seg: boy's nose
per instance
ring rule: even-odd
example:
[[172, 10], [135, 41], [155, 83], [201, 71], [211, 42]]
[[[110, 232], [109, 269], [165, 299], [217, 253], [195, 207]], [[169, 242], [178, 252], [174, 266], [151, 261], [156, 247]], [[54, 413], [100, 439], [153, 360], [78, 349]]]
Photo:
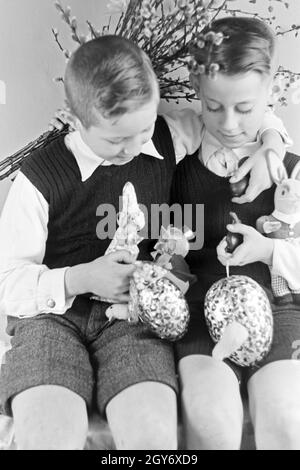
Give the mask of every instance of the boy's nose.
[[235, 112], [231, 111], [227, 111], [229, 112], [224, 113], [223, 119], [221, 125], [222, 130], [226, 132], [228, 132], [228, 134], [233, 133], [239, 128], [239, 124], [238, 119]]
[[131, 139], [126, 142], [125, 149], [127, 154], [134, 155], [134, 156], [138, 155], [141, 151], [142, 147], [142, 143], [141, 139], [135, 138], [136, 139]]

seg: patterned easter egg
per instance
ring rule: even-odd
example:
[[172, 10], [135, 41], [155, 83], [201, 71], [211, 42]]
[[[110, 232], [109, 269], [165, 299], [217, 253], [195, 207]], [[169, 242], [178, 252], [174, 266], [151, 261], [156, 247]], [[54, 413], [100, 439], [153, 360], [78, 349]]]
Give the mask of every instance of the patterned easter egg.
[[158, 337], [171, 341], [179, 340], [187, 330], [189, 319], [189, 311], [187, 303], [183, 294], [177, 286], [167, 278], [168, 270], [153, 263], [147, 262], [141, 262], [134, 273], [130, 285], [130, 299], [128, 307], [129, 312], [129, 316], [133, 321], [138, 319], [145, 323]]
[[240, 366], [252, 366], [262, 360], [268, 352], [271, 346], [273, 334], [273, 319], [272, 312], [269, 300], [265, 292], [258, 283], [249, 277], [238, 275], [232, 275], [227, 278], [223, 278], [212, 285], [206, 295], [205, 302], [205, 316], [207, 325], [211, 336], [214, 341], [218, 342], [222, 337], [226, 326], [232, 322], [236, 322], [244, 326], [248, 333], [248, 337], [244, 343], [235, 351], [228, 358]]

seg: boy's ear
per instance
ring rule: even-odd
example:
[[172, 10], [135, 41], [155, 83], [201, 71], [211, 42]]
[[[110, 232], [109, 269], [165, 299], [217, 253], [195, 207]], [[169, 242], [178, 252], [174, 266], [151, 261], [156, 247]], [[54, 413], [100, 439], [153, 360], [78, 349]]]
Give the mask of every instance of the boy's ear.
[[69, 125], [75, 130], [76, 130], [80, 131], [83, 127], [83, 125], [80, 120], [76, 116], [70, 115]]
[[193, 88], [198, 96], [199, 98], [200, 96], [200, 82], [199, 75], [194, 74], [191, 72], [190, 71], [189, 78], [190, 82]]

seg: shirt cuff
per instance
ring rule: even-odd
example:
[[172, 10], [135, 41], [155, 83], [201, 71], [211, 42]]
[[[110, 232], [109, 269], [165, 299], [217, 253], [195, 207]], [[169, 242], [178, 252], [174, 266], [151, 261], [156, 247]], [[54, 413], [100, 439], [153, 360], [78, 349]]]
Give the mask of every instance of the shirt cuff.
[[267, 127], [262, 129], [261, 129], [258, 134], [259, 139], [262, 140], [262, 136], [264, 132], [271, 129], [277, 131], [280, 135], [286, 148], [291, 147], [293, 144], [293, 140], [292, 140], [287, 132], [283, 126], [282, 129], [278, 129], [274, 127]]
[[60, 315], [65, 313], [71, 306], [76, 296], [70, 298], [66, 298], [65, 287], [65, 273], [68, 267], [47, 270], [41, 273], [38, 284], [37, 291], [37, 299], [38, 309], [40, 313], [51, 313]]
[[268, 110], [265, 114], [263, 122], [261, 127], [258, 133], [258, 137], [261, 139], [264, 132], [271, 129], [277, 131], [280, 135], [286, 147], [289, 147], [293, 145], [293, 142], [288, 133], [281, 119], [272, 112], [274, 111]]
[[274, 239], [274, 244], [272, 264], [272, 274], [277, 275], [282, 277], [286, 280], [288, 284], [291, 289], [296, 290], [300, 289], [300, 279], [299, 275], [300, 261], [299, 257], [300, 249], [300, 238], [297, 238], [288, 240], [280, 239]]

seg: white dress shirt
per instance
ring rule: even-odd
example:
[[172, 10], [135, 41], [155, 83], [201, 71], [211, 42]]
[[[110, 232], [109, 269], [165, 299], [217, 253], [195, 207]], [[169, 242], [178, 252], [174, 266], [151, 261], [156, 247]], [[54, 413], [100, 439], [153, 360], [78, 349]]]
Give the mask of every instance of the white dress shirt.
[[[67, 267], [54, 269], [49, 269], [43, 262], [48, 232], [48, 204], [44, 197], [26, 177], [25, 175], [19, 172], [9, 192], [0, 220], [0, 314], [21, 317], [28, 317], [43, 313], [63, 314], [72, 304], [74, 297], [66, 298], [64, 279]], [[204, 165], [214, 168], [213, 163], [215, 159], [215, 169], [220, 166], [216, 152], [221, 147], [205, 129], [200, 115], [191, 110], [187, 109], [165, 115], [172, 135], [176, 156], [177, 163], [188, 154], [192, 154], [202, 145], [202, 152], [198, 154]], [[79, 133], [75, 131], [65, 136], [65, 142], [76, 158], [83, 181], [87, 180], [99, 165], [109, 165], [110, 163], [98, 157], [91, 150], [83, 141]], [[276, 240], [274, 246], [273, 267], [286, 278], [295, 277], [295, 272], [300, 273], [300, 259], [299, 248], [295, 248], [294, 244], [287, 245], [284, 240]], [[268, 128], [274, 128], [279, 131], [288, 144], [288, 137], [281, 121], [273, 115], [269, 117], [266, 112], [266, 118], [261, 133]], [[164, 158], [158, 153], [151, 140], [143, 146], [142, 152], [155, 158]], [[258, 141], [252, 145], [252, 153], [259, 145], [259, 136]], [[235, 150], [237, 155], [244, 154]], [[249, 155], [249, 147], [246, 154]]]
[[[64, 279], [66, 271], [68, 267], [51, 269], [42, 264], [45, 253], [48, 230], [48, 204], [44, 197], [28, 179], [23, 173], [19, 172], [8, 194], [0, 219], [0, 314], [15, 316], [20, 318], [34, 316], [41, 313], [63, 314], [72, 305], [74, 298], [66, 298]], [[75, 157], [80, 170], [82, 181], [86, 181], [93, 173], [99, 165], [110, 165], [110, 162], [104, 160], [95, 155], [82, 139], [79, 132], [75, 131], [65, 136], [65, 143]], [[194, 153], [200, 145], [196, 115], [183, 112], [180, 117], [187, 129], [186, 133], [180, 131], [180, 135], [177, 135], [176, 124], [172, 132], [177, 163], [188, 153]], [[142, 147], [142, 152], [155, 158], [162, 159], [151, 140]]]

